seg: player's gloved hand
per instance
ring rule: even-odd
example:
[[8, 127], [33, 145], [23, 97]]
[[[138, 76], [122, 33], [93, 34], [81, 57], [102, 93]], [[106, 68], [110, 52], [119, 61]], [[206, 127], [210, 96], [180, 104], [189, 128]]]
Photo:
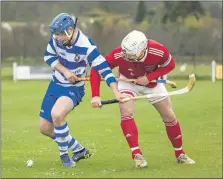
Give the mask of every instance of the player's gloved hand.
[[96, 96], [91, 99], [91, 104], [93, 108], [100, 108], [102, 106], [101, 102], [101, 98], [98, 96]]
[[68, 80], [68, 81], [72, 83], [76, 81], [78, 78], [75, 74], [74, 76], [74, 73], [69, 70], [67, 70], [64, 74], [64, 75]]
[[138, 77], [135, 82], [135, 83], [141, 85], [146, 86], [149, 82], [148, 78], [145, 76], [140, 76], [142, 77]]

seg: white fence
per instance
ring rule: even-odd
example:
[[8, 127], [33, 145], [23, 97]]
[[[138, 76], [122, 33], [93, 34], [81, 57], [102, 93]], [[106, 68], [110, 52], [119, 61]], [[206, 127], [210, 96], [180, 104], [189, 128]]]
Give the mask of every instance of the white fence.
[[[49, 67], [45, 67], [41, 66], [39, 67], [35, 67], [27, 65], [18, 65], [17, 63], [13, 63], [13, 79], [14, 81], [21, 80], [41, 80], [52, 79], [52, 69]], [[222, 79], [222, 65], [217, 65], [215, 61], [212, 61], [211, 66], [211, 81], [215, 83], [216, 79]], [[167, 79], [167, 75], [165, 75], [161, 78], [166, 79]]]
[[18, 65], [17, 63], [13, 63], [13, 79], [14, 81], [21, 80], [41, 80], [52, 79], [52, 69], [45, 67], [39, 67], [39, 68], [26, 65]]

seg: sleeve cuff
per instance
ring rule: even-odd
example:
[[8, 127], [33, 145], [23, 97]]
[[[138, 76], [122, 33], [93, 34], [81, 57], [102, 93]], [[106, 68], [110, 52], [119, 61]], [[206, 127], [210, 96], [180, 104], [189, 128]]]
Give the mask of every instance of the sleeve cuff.
[[117, 82], [115, 78], [113, 77], [111, 77], [106, 81], [108, 86], [110, 86], [111, 83], [116, 82]]
[[154, 80], [152, 76], [150, 74], [146, 76], [149, 81], [150, 81]]
[[57, 65], [56, 64], [60, 63], [59, 62], [59, 60], [55, 60], [53, 63], [52, 62], [50, 66], [53, 68]]

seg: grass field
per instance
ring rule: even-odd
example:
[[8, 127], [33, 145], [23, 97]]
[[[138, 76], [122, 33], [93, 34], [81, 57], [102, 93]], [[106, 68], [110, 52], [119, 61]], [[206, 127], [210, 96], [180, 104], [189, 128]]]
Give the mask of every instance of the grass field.
[[[92, 109], [90, 105], [90, 90], [88, 84], [86, 87], [86, 94], [81, 105], [76, 108], [67, 118], [71, 133], [75, 137], [84, 145], [96, 153], [91, 159], [79, 161], [75, 168], [63, 168], [59, 160], [57, 147], [54, 142], [39, 133], [39, 126], [38, 116], [42, 99], [48, 84], [48, 81], [20, 81], [15, 83], [4, 78], [2, 82], [2, 149], [2, 177], [19, 178], [76, 178], [80, 177], [87, 178], [222, 178], [222, 80], [212, 84], [211, 81], [201, 81], [197, 80], [195, 87], [192, 92], [182, 95], [172, 97], [172, 101], [177, 118], [180, 122], [183, 134], [184, 149], [189, 156], [196, 161], [196, 165], [181, 165], [176, 163], [172, 147], [167, 138], [164, 126], [158, 114], [148, 102], [144, 100], [136, 102], [135, 117], [139, 131], [139, 142], [145, 158], [148, 162], [148, 168], [140, 170], [135, 169], [132, 162], [129, 149], [120, 129], [119, 110], [116, 104], [105, 106], [101, 109]], [[113, 97], [108, 87], [102, 84], [102, 99], [109, 99]], [[26, 162], [29, 158], [34, 161], [34, 168], [26, 168]], [[187, 84], [187, 80], [177, 80], [178, 88], [182, 88]], [[2, 75], [9, 73], [3, 70]]]

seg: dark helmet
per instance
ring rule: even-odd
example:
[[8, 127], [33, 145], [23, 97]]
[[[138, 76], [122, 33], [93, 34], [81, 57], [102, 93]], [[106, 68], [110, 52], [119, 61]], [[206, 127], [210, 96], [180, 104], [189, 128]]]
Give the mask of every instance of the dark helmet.
[[75, 23], [73, 19], [69, 14], [65, 13], [60, 13], [62, 14], [57, 15], [53, 20], [49, 26], [50, 30], [51, 33], [54, 34], [59, 33], [63, 33], [68, 30], [69, 27], [75, 28], [76, 26], [76, 21], [75, 19]]

